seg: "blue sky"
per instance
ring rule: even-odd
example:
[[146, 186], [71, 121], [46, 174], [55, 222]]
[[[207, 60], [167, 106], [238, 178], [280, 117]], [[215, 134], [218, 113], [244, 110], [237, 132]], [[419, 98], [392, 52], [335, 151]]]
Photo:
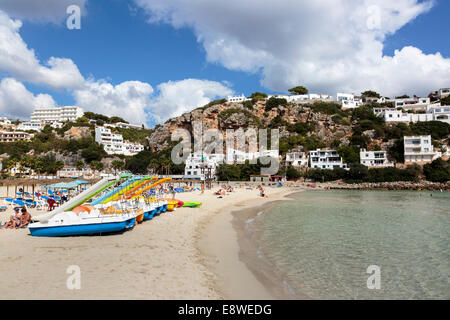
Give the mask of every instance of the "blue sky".
[[[80, 30], [69, 30], [63, 26], [47, 23], [25, 22], [21, 32], [22, 37], [29, 46], [35, 49], [40, 61], [47, 61], [51, 56], [68, 57], [75, 61], [82, 74], [86, 76], [92, 75], [96, 78], [107, 79], [115, 84], [131, 79], [147, 82], [153, 85], [172, 80], [181, 80], [187, 78], [194, 78], [218, 81], [228, 81], [237, 93], [249, 94], [255, 91], [267, 90], [260, 85], [258, 75], [248, 73], [229, 70], [215, 63], [206, 63], [205, 58], [205, 53], [192, 31], [187, 28], [177, 29], [165, 24], [152, 25], [146, 22], [147, 18], [142, 11], [132, 12], [129, 6], [133, 5], [132, 1], [107, 0], [89, 1], [87, 8], [88, 14], [82, 17], [82, 26]], [[74, 104], [73, 98], [65, 93], [50, 91], [60, 105]], [[35, 93], [45, 91], [45, 88], [39, 87]]]
[[[6, 67], [0, 69], [0, 78], [14, 77], [37, 98], [39, 94], [47, 94], [58, 105], [85, 104], [88, 109], [138, 115], [128, 120], [152, 125], [231, 92], [248, 95], [255, 91], [280, 93], [297, 84], [305, 85], [314, 92], [334, 94], [338, 91], [359, 93], [358, 90], [375, 89], [386, 95], [404, 94], [424, 94], [441, 86], [450, 86], [450, 46], [445, 38], [450, 30], [450, 21], [447, 17], [450, 10], [450, 1], [436, 0], [430, 10], [420, 6], [430, 1], [418, 1], [400, 0], [397, 9], [384, 0], [379, 0], [381, 9], [392, 10], [383, 16], [380, 32], [374, 37], [370, 31], [362, 29], [363, 36], [352, 31], [354, 20], [361, 16], [346, 19], [347, 13], [342, 9], [342, 23], [334, 26], [330, 18], [316, 15], [315, 7], [307, 2], [296, 8], [287, 1], [267, 0], [267, 8], [246, 11], [239, 0], [205, 2], [200, 0], [194, 4], [186, 0], [75, 0], [85, 4], [81, 30], [67, 30], [63, 14], [58, 21], [36, 20], [29, 12], [21, 16], [14, 11], [14, 3], [26, 3], [32, 0], [5, 0], [11, 4], [3, 9], [12, 19], [19, 18], [24, 23], [17, 33], [44, 67], [52, 56], [71, 60], [85, 83], [83, 89], [70, 85], [56, 88], [43, 79], [18, 75]], [[138, 81], [125, 86], [139, 92], [121, 96], [117, 88], [109, 88], [110, 92], [98, 99], [100, 83], [116, 86], [129, 81]], [[15, 115], [12, 107], [1, 100], [2, 89], [0, 86], [0, 111], [7, 115]], [[228, 20], [213, 15], [226, 10], [235, 14]], [[380, 34], [385, 37], [380, 53], [372, 53], [378, 49], [376, 39]], [[332, 34], [335, 30], [342, 35], [342, 48]], [[126, 100], [139, 96], [129, 111]], [[340, 8], [330, 8], [330, 17], [340, 13]], [[158, 9], [167, 5], [172, 11], [158, 13]], [[189, 88], [196, 88], [196, 97], [189, 97]], [[207, 80], [207, 82], [182, 82], [187, 79]], [[299, 19], [287, 16], [297, 10]], [[273, 25], [263, 21], [273, 15]], [[317, 32], [317, 39], [330, 37], [323, 43], [314, 39]], [[50, 5], [56, 6], [56, 0], [46, 0]], [[425, 72], [423, 65], [434, 66]], [[118, 104], [117, 108], [110, 108], [115, 100]], [[339, 0], [342, 4], [353, 3], [347, 0]], [[180, 97], [174, 98], [174, 92], [180, 92]], [[147, 20], [157, 15], [156, 22]], [[340, 54], [329, 55], [334, 49]], [[401, 23], [390, 23], [397, 18]], [[382, 56], [394, 57], [387, 61]], [[435, 56], [438, 51], [443, 57]], [[395, 50], [402, 50], [396, 56]], [[414, 49], [403, 50], [406, 46]], [[420, 13], [410, 15], [415, 10]], [[390, 28], [396, 29], [392, 35]]]

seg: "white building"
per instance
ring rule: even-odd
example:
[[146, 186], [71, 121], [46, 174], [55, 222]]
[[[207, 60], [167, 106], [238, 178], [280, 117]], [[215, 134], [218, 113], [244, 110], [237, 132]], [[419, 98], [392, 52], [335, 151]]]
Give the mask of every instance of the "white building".
[[299, 104], [304, 103], [308, 103], [316, 101], [332, 101], [332, 97], [330, 95], [322, 94], [305, 94], [303, 95], [270, 95], [269, 94], [268, 99], [272, 98], [285, 99], [289, 103], [297, 103]]
[[433, 121], [439, 121], [446, 122], [450, 124], [450, 106], [442, 106], [439, 104], [431, 104], [427, 106], [426, 113], [412, 113], [404, 112], [400, 109], [386, 108], [376, 108], [373, 110], [376, 115], [381, 117], [387, 122], [400, 122], [411, 123]]
[[450, 96], [450, 88], [443, 88], [438, 91], [438, 97], [441, 99], [445, 98], [449, 96]]
[[133, 129], [137, 129], [139, 130], [143, 128], [142, 125], [139, 125], [127, 123], [121, 122], [117, 122], [116, 125], [116, 127], [121, 128]]
[[420, 164], [424, 164], [429, 163], [442, 156], [443, 155], [439, 152], [434, 151], [434, 148], [432, 144], [432, 140], [431, 136], [404, 136], [404, 152], [405, 164], [411, 164], [415, 163]]
[[427, 109], [430, 104], [430, 98], [418, 98], [414, 98], [394, 99], [386, 100], [386, 102], [390, 102], [393, 103], [395, 108], [401, 108], [408, 111], [423, 111], [427, 110]]
[[52, 123], [56, 122], [75, 121], [79, 118], [83, 116], [83, 111], [80, 107], [74, 106], [61, 106], [63, 107], [45, 108], [36, 108], [31, 115], [31, 121], [34, 122]]
[[371, 168], [386, 167], [393, 167], [394, 165], [387, 160], [386, 151], [368, 151], [364, 149], [360, 149], [360, 162], [364, 165]]
[[351, 109], [360, 107], [362, 104], [362, 100], [360, 99], [355, 99], [355, 98], [354, 94], [338, 93], [337, 92], [336, 101], [345, 109]]
[[45, 126], [46, 125], [42, 122], [38, 121], [31, 121], [27, 122], [23, 122], [18, 124], [16, 129], [19, 130], [27, 131], [28, 130], [41, 131]]
[[333, 150], [323, 150], [317, 149], [317, 150], [309, 152], [310, 168], [326, 169], [330, 169], [341, 168], [347, 169], [347, 165], [343, 163], [342, 157], [340, 157], [337, 151]]
[[119, 134], [112, 133], [110, 129], [103, 127], [95, 127], [95, 141], [104, 146], [104, 150], [110, 155], [117, 154], [121, 154], [129, 156], [132, 156], [144, 150], [144, 146], [140, 144], [133, 143], [123, 140], [123, 135]]
[[241, 164], [248, 160], [249, 161], [256, 160], [263, 157], [268, 157], [278, 159], [279, 157], [279, 151], [277, 150], [267, 150], [251, 152], [247, 152], [231, 148], [228, 148], [226, 154], [226, 163], [231, 164]]
[[30, 141], [34, 136], [34, 134], [30, 134], [26, 132], [14, 131], [15, 132], [4, 131], [0, 131], [0, 142], [9, 142], [26, 141]]
[[81, 177], [85, 179], [90, 178], [94, 176], [94, 173], [92, 169], [88, 167], [83, 169], [79, 170], [75, 167], [74, 167], [67, 166], [62, 169], [58, 171], [57, 172], [57, 176], [60, 178], [76, 178]]
[[4, 117], [0, 117], [0, 124], [1, 126], [5, 125], [9, 125], [13, 124], [11, 122], [8, 118]]
[[123, 141], [122, 151], [124, 155], [129, 156], [133, 156], [139, 153], [144, 150], [144, 146], [140, 144], [137, 144], [125, 141], [124, 143]]
[[286, 154], [285, 165], [287, 166], [306, 167], [308, 166], [308, 157], [306, 153], [298, 150], [292, 150], [292, 151]]
[[228, 102], [243, 102], [251, 99], [247, 99], [243, 94], [240, 96], [228, 96], [227, 99]]
[[205, 153], [191, 153], [186, 160], [185, 167], [185, 172], [184, 179], [205, 180], [209, 175], [211, 179], [216, 179], [216, 170], [221, 162], [219, 160], [224, 158], [224, 155], [217, 155], [215, 154], [209, 155]]
[[116, 128], [134, 129], [140, 130], [143, 128], [142, 125], [131, 124], [122, 122], [116, 122], [118, 123], [108, 124], [104, 124], [105, 127]]
[[427, 113], [433, 115], [433, 120], [436, 121], [441, 121], [450, 124], [450, 106], [441, 106], [441, 104], [435, 104], [433, 105], [429, 105], [428, 110], [427, 108]]

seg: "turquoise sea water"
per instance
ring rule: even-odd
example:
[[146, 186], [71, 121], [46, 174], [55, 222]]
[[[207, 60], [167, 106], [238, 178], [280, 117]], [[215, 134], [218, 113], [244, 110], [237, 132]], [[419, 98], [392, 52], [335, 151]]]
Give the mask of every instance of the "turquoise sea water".
[[[283, 282], [295, 294], [303, 294], [315, 299], [450, 299], [450, 193], [441, 193], [419, 192], [336, 191], [314, 191], [296, 194], [293, 202], [282, 202], [266, 213], [258, 216], [255, 220], [261, 232], [261, 253], [273, 266], [275, 271], [283, 277]], [[368, 273], [367, 268], [372, 265], [380, 266], [381, 275], [381, 290], [371, 290], [367, 288]]]

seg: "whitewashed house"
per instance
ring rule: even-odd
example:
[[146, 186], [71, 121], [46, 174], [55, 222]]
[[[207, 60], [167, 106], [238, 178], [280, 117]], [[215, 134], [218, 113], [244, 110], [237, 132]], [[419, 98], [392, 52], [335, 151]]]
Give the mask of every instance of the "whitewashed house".
[[205, 153], [191, 153], [186, 160], [185, 165], [185, 173], [183, 179], [204, 180], [210, 175], [210, 178], [215, 179], [216, 177], [216, 170], [220, 163], [219, 159], [223, 158], [224, 155], [209, 155]]
[[307, 167], [308, 165], [308, 157], [306, 153], [302, 151], [298, 150], [291, 150], [293, 151], [286, 153], [285, 165], [288, 166], [303, 167]]
[[438, 95], [439, 99], [443, 99], [449, 96], [450, 96], [450, 88], [442, 88], [438, 91]]
[[381, 117], [387, 122], [398, 122], [411, 123], [433, 121], [440, 121], [445, 122], [450, 124], [450, 106], [441, 106], [441, 104], [429, 104], [426, 109], [426, 113], [418, 113], [404, 112], [400, 109], [390, 108], [374, 108], [373, 110], [376, 115]]
[[227, 98], [227, 102], [232, 102], [234, 103], [243, 102], [251, 99], [247, 99], [243, 94], [240, 96], [228, 96]]
[[432, 144], [432, 139], [430, 135], [428, 136], [404, 136], [404, 152], [405, 164], [413, 164], [415, 163], [420, 164], [424, 164], [429, 163], [442, 156], [441, 152], [436, 152]]
[[103, 127], [97, 126], [95, 129], [95, 141], [104, 146], [104, 150], [110, 155], [117, 154], [132, 156], [144, 150], [144, 146], [140, 144], [126, 141], [123, 140], [123, 136], [120, 134], [112, 133], [111, 129]]
[[355, 101], [355, 97], [354, 94], [338, 93], [337, 92], [336, 100], [342, 107], [344, 109], [352, 109], [360, 107], [362, 105], [362, 101], [360, 99], [356, 99]]
[[27, 131], [32, 130], [40, 132], [45, 126], [46, 125], [42, 122], [38, 121], [31, 121], [27, 122], [23, 122], [18, 124], [16, 128], [18, 130]]
[[231, 148], [228, 148], [226, 153], [226, 157], [225, 159], [226, 163], [231, 164], [235, 163], [240, 164], [244, 163], [248, 160], [249, 161], [256, 160], [263, 157], [268, 157], [272, 158], [279, 159], [279, 151], [277, 150], [267, 150], [251, 152], [247, 152]]
[[7, 125], [8, 125], [8, 126], [12, 124], [12, 123], [8, 118], [4, 117], [0, 117], [0, 126]]
[[91, 178], [95, 175], [92, 169], [88, 167], [83, 168], [80, 170], [75, 167], [67, 166], [65, 166], [65, 167], [58, 171], [57, 172], [57, 177], [62, 178], [76, 178], [81, 177], [85, 179]]
[[337, 151], [333, 150], [325, 150], [317, 149], [317, 150], [309, 152], [309, 168], [326, 169], [331, 169], [342, 168], [347, 169], [347, 165], [343, 163], [342, 157], [338, 153]]
[[385, 101], [393, 103], [395, 108], [401, 108], [407, 111], [426, 111], [428, 106], [430, 105], [430, 98], [419, 98], [415, 97], [413, 98], [391, 99]]
[[368, 151], [365, 149], [360, 149], [360, 163], [370, 168], [389, 167], [393, 167], [394, 165], [395, 164], [389, 162], [387, 158], [386, 151]]

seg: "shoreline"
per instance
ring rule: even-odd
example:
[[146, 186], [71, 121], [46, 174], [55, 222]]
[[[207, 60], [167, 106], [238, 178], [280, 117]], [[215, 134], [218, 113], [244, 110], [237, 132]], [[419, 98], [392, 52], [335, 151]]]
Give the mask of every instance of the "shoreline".
[[[246, 232], [247, 222], [252, 221], [260, 212], [268, 210], [282, 201], [290, 201], [290, 196], [305, 190], [294, 188], [284, 188], [280, 190], [273, 188], [267, 188], [268, 194], [270, 198], [246, 200], [236, 203], [231, 207], [221, 212], [217, 212], [208, 218], [198, 230], [199, 235], [197, 247], [200, 253], [205, 258], [200, 262], [215, 276], [209, 279], [214, 284], [215, 290], [223, 299], [239, 300], [300, 299], [309, 299], [305, 296], [293, 296], [284, 280], [274, 270], [268, 261], [258, 257], [257, 238], [258, 232]], [[267, 202], [261, 204], [261, 200]]]

